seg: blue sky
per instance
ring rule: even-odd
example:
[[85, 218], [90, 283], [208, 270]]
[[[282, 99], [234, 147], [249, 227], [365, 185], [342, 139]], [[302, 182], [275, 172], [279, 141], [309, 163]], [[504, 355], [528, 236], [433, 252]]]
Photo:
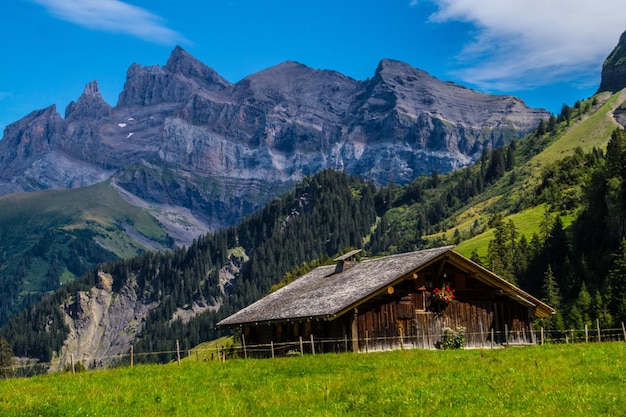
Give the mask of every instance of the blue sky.
[[0, 68], [0, 129], [33, 111], [55, 104], [62, 115], [68, 103], [78, 98], [89, 81], [97, 80], [105, 100], [114, 106], [122, 89], [128, 67], [134, 62], [144, 65], [164, 65], [174, 46], [179, 45], [231, 82], [287, 60], [294, 60], [314, 68], [336, 70], [360, 81], [372, 76], [379, 61], [385, 58], [396, 59], [426, 71], [440, 79], [455, 82], [485, 92], [518, 96], [528, 104], [558, 113], [563, 103], [572, 104], [595, 93], [599, 83], [602, 63], [626, 28], [626, 3], [622, 0], [423, 0], [219, 0], [3, 0], [0, 15], [0, 37], [2, 44], [2, 64]]

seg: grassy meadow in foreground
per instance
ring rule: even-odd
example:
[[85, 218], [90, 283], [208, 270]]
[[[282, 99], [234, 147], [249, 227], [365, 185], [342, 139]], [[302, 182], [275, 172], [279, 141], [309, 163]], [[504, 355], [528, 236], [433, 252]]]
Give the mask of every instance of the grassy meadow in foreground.
[[0, 380], [0, 416], [305, 416], [342, 415], [365, 416], [449, 416], [453, 415], [514, 416], [626, 415], [626, 342], [589, 344], [563, 345], [486, 350], [434, 351], [418, 350], [363, 354], [337, 354], [258, 360], [235, 360], [224, 362], [186, 362], [181, 365], [147, 365], [75, 374], [56, 374], [28, 379]]

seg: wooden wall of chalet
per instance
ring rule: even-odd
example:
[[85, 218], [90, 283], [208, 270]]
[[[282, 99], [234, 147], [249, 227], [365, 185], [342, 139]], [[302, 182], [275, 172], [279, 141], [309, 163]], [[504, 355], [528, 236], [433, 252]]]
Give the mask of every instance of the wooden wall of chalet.
[[[406, 348], [416, 348], [433, 349], [438, 348], [442, 340], [444, 328], [458, 329], [460, 326], [465, 328], [467, 347], [492, 347], [492, 328], [494, 337], [493, 344], [518, 344], [537, 343], [528, 314], [528, 308], [514, 303], [479, 305], [456, 301], [452, 301], [439, 311], [416, 311], [412, 317], [407, 317], [407, 307], [396, 303], [384, 304], [358, 315], [357, 323], [359, 339], [359, 350], [397, 349], [402, 345]], [[504, 335], [505, 329], [508, 330], [508, 341]]]
[[[399, 346], [432, 349], [438, 348], [442, 340], [444, 328], [458, 329], [460, 326], [465, 328], [467, 347], [489, 347], [495, 344], [522, 344], [537, 343], [532, 328], [533, 310], [460, 271], [452, 269], [446, 271], [446, 281], [456, 292], [456, 299], [449, 303], [431, 304], [431, 291], [425, 289], [425, 283], [429, 282], [429, 287], [442, 287], [446, 282], [436, 279], [437, 269], [421, 272], [419, 278], [402, 282], [387, 292], [378, 296], [359, 307], [357, 321], [359, 351], [400, 348]], [[492, 342], [492, 329], [494, 337]]]

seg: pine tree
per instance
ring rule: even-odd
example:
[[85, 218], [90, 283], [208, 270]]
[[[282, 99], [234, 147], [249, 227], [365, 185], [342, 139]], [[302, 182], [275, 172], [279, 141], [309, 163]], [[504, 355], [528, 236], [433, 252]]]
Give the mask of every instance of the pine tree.
[[15, 372], [13, 368], [13, 354], [10, 346], [8, 342], [2, 337], [0, 337], [0, 378], [6, 378], [14, 376]]
[[591, 325], [591, 307], [592, 301], [590, 293], [588, 291], [585, 283], [583, 283], [576, 301], [575, 305], [580, 313], [583, 325]]
[[623, 239], [619, 249], [613, 256], [613, 266], [608, 274], [607, 291], [608, 303], [609, 309], [614, 320], [615, 324], [626, 321], [626, 239]]
[[561, 300], [559, 288], [550, 266], [549, 265], [544, 275], [544, 281], [542, 287], [542, 301], [554, 308], [557, 312], [553, 316], [544, 320], [544, 327], [549, 330], [562, 330], [564, 326], [561, 309]]

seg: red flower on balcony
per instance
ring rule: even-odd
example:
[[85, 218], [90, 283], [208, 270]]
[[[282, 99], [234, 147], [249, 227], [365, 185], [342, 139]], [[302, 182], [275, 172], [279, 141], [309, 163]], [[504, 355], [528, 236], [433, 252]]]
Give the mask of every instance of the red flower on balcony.
[[454, 299], [455, 297], [454, 292], [455, 294], [455, 290], [450, 288], [447, 284], [446, 286], [440, 289], [439, 288], [435, 288], [432, 295], [433, 299], [437, 301], [442, 301], [448, 303]]

